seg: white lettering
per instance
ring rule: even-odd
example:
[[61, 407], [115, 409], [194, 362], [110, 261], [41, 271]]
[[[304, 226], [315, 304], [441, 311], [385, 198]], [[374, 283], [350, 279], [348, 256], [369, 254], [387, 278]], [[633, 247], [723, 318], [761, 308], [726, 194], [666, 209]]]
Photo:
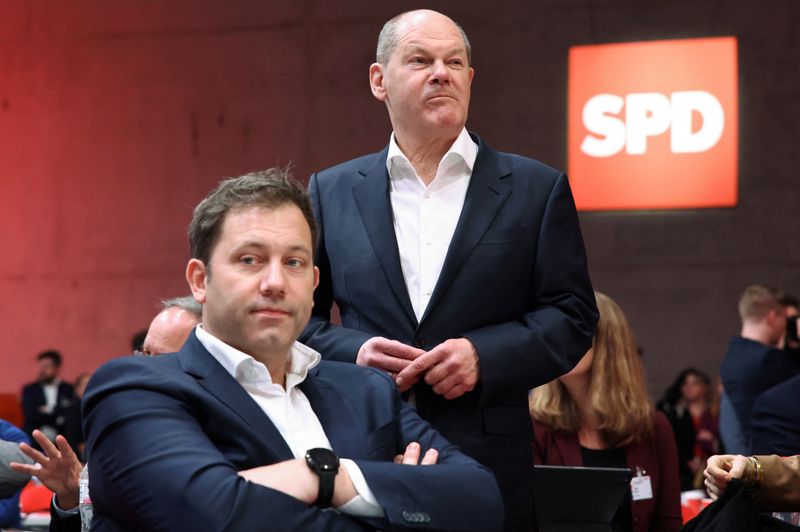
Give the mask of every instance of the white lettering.
[[626, 114], [627, 134], [626, 153], [633, 155], [645, 154], [647, 150], [647, 137], [659, 135], [669, 130], [671, 120], [670, 101], [667, 97], [659, 93], [634, 93], [626, 96]]
[[624, 103], [624, 99], [618, 96], [607, 94], [601, 94], [591, 98], [585, 105], [582, 112], [583, 122], [588, 131], [598, 136], [587, 135], [581, 145], [581, 151], [592, 157], [607, 157], [616, 155], [626, 144], [625, 123], [620, 119], [610, 115], [618, 114], [622, 110]]
[[[584, 139], [579, 149], [587, 155], [600, 158], [616, 155], [624, 148], [629, 155], [644, 155], [647, 151], [647, 139], [670, 131], [670, 148], [672, 153], [696, 153], [709, 150], [717, 144], [723, 133], [725, 121], [723, 109], [718, 99], [707, 91], [675, 91], [670, 97], [654, 92], [628, 94], [625, 98], [611, 94], [599, 94], [589, 99], [582, 109], [583, 124], [590, 133]], [[692, 131], [692, 119], [695, 112], [699, 113], [703, 123], [697, 131]], [[624, 120], [619, 117], [624, 107], [625, 111]]]
[[[721, 137], [724, 129], [724, 113], [718, 98], [705, 91], [682, 91], [673, 93], [671, 98], [672, 110], [671, 151], [675, 153], [696, 153], [706, 151], [715, 146]], [[697, 132], [692, 132], [692, 119], [693, 111], [699, 112], [702, 117], [702, 125]]]

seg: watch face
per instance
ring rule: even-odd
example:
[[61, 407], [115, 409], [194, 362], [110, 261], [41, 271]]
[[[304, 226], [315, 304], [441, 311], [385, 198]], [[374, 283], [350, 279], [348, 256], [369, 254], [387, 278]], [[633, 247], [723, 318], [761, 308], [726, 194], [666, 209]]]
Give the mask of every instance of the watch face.
[[333, 451], [323, 448], [315, 448], [307, 451], [306, 457], [310, 465], [319, 470], [325, 471], [328, 470], [338, 470], [339, 464], [339, 459]]

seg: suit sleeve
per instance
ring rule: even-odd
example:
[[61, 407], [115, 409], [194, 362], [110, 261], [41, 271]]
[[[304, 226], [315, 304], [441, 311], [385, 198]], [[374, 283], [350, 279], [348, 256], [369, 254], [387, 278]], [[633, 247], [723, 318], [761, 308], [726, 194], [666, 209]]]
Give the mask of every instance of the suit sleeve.
[[81, 532], [81, 520], [80, 513], [76, 513], [68, 515], [61, 515], [51, 500], [50, 509], [50, 519], [49, 532]]
[[235, 468], [204, 433], [191, 406], [178, 385], [150, 365], [136, 364], [127, 359], [107, 363], [92, 378], [87, 391], [84, 414], [89, 454], [89, 465], [92, 499], [98, 524], [109, 519], [133, 530], [205, 530], [248, 531], [264, 529], [265, 523], [276, 530], [325, 530], [346, 531], [363, 530], [362, 524], [344, 515], [311, 507], [280, 492], [248, 482], [238, 476]]
[[770, 389], [757, 396], [751, 410], [750, 421], [750, 450], [751, 454], [789, 456], [797, 454], [800, 440], [800, 383], [800, 377], [793, 377]]
[[792, 456], [783, 458], [775, 455], [757, 457], [763, 468], [763, 478], [762, 485], [755, 496], [756, 507], [764, 511], [797, 511], [800, 507], [800, 456]]
[[306, 343], [313, 337], [313, 345], [316, 350], [325, 354], [325, 359], [354, 363], [360, 347], [374, 335], [353, 329], [340, 326], [331, 323], [331, 311], [334, 302], [331, 269], [325, 245], [324, 232], [324, 215], [321, 206], [317, 174], [310, 176], [308, 190], [312, 205], [313, 212], [317, 223], [318, 238], [315, 251], [315, 265], [319, 268], [320, 274], [319, 284], [314, 293], [314, 304], [310, 321], [300, 337], [300, 341]]
[[[0, 443], [0, 498], [7, 498], [12, 496], [26, 485], [30, 480], [30, 475], [16, 472], [9, 467], [9, 462], [17, 462], [27, 464], [33, 463], [33, 461], [19, 449], [17, 441], [6, 441], [4, 438]], [[28, 441], [27, 439], [19, 441]]]
[[778, 349], [771, 349], [764, 358], [761, 372], [765, 381], [765, 386], [762, 391], [767, 390], [782, 383], [790, 378], [800, 374], [800, 365], [796, 360], [789, 352]]
[[35, 385], [28, 385], [23, 388], [22, 395], [22, 407], [24, 418], [25, 429], [30, 432], [34, 429], [42, 427], [44, 425], [54, 425], [54, 415], [42, 413], [38, 408], [42, 405], [37, 401]]
[[[20, 491], [27, 481], [18, 484], [17, 479], [5, 479], [2, 488], [3, 494], [0, 500], [0, 528], [19, 526], [20, 512]], [[0, 438], [4, 447], [2, 455], [3, 464], [0, 469], [7, 469], [9, 461], [17, 461], [29, 463], [29, 459], [23, 454], [21, 460], [15, 456], [14, 451], [21, 453], [17, 446], [21, 442], [30, 443], [26, 434], [12, 424], [0, 419]], [[9, 469], [8, 472], [14, 475], [19, 475]], [[27, 475], [20, 475], [28, 479]]]
[[530, 389], [550, 381], [569, 371], [590, 348], [598, 316], [594, 295], [588, 271], [584, 246], [576, 210], [566, 176], [562, 173], [557, 179], [548, 199], [540, 223], [535, 265], [532, 274], [531, 291], [528, 298], [531, 308], [516, 320], [492, 325], [467, 332], [463, 335], [473, 343], [479, 356], [484, 392], [502, 388]]
[[416, 411], [400, 399], [391, 380], [380, 374], [386, 382], [387, 393], [392, 394], [398, 418], [399, 432], [397, 444], [399, 449], [404, 449], [408, 443], [419, 442], [423, 453], [431, 447], [439, 452], [437, 465], [415, 466], [395, 464], [390, 461], [356, 461], [373, 493], [385, 511], [385, 520], [389, 529], [416, 528], [440, 530], [488, 532], [503, 529], [503, 502], [496, 482], [491, 472], [471, 458], [466, 456], [417, 415]]
[[20, 494], [18, 493], [15, 495], [6, 499], [0, 499], [0, 523], [3, 527], [4, 530], [6, 526], [13, 527], [19, 525], [20, 513]]

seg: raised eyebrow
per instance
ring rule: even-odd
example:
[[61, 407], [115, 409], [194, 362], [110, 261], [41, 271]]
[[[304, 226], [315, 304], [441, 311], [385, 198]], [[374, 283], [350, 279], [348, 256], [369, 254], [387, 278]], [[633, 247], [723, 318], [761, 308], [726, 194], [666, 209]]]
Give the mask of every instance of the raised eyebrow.
[[449, 51], [445, 54], [447, 57], [460, 56], [466, 58], [467, 54], [466, 49], [462, 46], [457, 45], [448, 50]]
[[249, 250], [262, 250], [266, 248], [261, 242], [255, 241], [244, 241], [240, 245], [236, 247], [236, 253], [242, 253]]
[[[406, 47], [405, 54], [405, 58], [407, 59], [417, 54], [429, 57], [431, 54], [430, 50], [421, 46], [412, 44]], [[467, 56], [466, 49], [462, 46], [454, 46], [446, 51], [444, 55], [446, 58], [451, 59], [457, 57], [465, 60]]]
[[[245, 241], [235, 248], [237, 253], [242, 253], [251, 250], [261, 251], [266, 249], [269, 247], [258, 241]], [[310, 248], [303, 244], [292, 244], [287, 247], [287, 251], [292, 252], [303, 252], [311, 254]]]
[[417, 45], [410, 45], [405, 48], [405, 52], [404, 57], [408, 58], [415, 55], [425, 55], [425, 56], [429, 55], [428, 50], [424, 48]]
[[288, 247], [288, 251], [291, 252], [301, 252], [306, 254], [310, 256], [312, 253], [309, 247], [305, 245], [299, 244], [294, 244], [289, 246]]

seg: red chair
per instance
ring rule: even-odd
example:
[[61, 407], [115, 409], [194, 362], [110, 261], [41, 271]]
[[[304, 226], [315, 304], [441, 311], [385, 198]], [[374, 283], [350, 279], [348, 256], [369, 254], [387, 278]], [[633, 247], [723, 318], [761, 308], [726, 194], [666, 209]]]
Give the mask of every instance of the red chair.
[[686, 524], [687, 522], [695, 517], [713, 501], [707, 497], [702, 499], [689, 499], [682, 503], [681, 510], [683, 524]]
[[20, 508], [22, 513], [27, 514], [35, 512], [48, 512], [53, 495], [53, 492], [36, 480], [31, 480], [22, 490], [20, 496]]
[[20, 400], [16, 393], [0, 393], [0, 419], [3, 419], [16, 426], [21, 428], [24, 421]]

